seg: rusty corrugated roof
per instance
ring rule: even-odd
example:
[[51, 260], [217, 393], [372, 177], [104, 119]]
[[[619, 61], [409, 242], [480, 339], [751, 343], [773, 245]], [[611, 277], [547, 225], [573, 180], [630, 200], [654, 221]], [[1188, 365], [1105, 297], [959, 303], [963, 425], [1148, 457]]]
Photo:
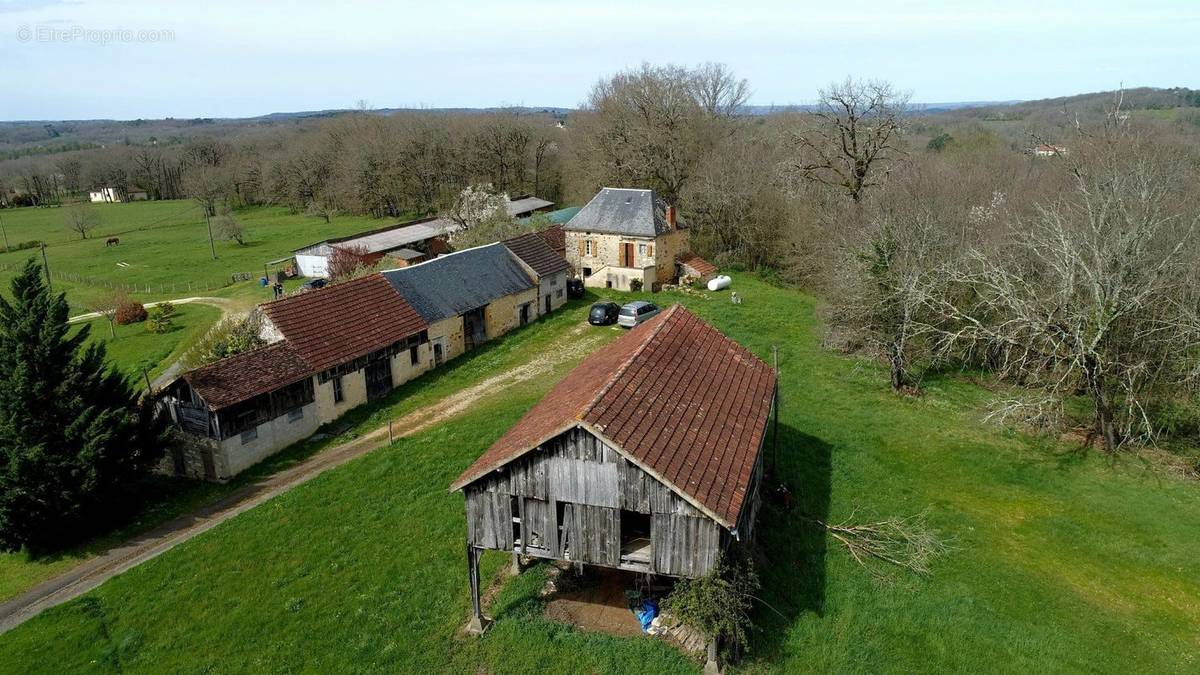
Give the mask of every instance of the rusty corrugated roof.
[[262, 310], [300, 357], [318, 372], [385, 347], [428, 329], [428, 324], [382, 275], [375, 273], [364, 277], [287, 297], [261, 305]]
[[676, 305], [585, 359], [453, 483], [451, 489], [458, 490], [576, 425], [604, 437], [639, 466], [680, 493], [726, 527], [733, 527], [741, 512], [769, 418], [776, 380], [774, 371], [757, 357], [681, 306]]

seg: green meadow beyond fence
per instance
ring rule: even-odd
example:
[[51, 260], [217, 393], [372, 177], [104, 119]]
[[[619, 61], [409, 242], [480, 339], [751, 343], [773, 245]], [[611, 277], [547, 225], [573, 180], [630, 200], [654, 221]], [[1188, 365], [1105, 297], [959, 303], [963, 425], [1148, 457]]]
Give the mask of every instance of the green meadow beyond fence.
[[[202, 292], [208, 292], [227, 287], [235, 283], [254, 279], [258, 273], [252, 272], [235, 272], [221, 278], [198, 279], [184, 279], [168, 282], [150, 283], [133, 283], [57, 271], [51, 269], [51, 279], [90, 287], [124, 291], [130, 293], [153, 294], [168, 294]], [[0, 263], [0, 272], [18, 272], [22, 265]]]

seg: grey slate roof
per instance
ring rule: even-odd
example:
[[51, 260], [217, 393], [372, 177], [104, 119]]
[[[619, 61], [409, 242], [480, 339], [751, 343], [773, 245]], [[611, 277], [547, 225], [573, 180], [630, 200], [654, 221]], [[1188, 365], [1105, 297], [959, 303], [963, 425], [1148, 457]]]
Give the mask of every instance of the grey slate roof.
[[381, 272], [398, 293], [412, 305], [426, 322], [430, 323], [461, 314], [485, 305], [499, 298], [533, 288], [535, 283], [518, 258], [499, 242], [448, 254], [413, 266]]
[[666, 219], [666, 205], [652, 190], [640, 189], [610, 188], [604, 188], [564, 226], [565, 230], [653, 237], [671, 231]]

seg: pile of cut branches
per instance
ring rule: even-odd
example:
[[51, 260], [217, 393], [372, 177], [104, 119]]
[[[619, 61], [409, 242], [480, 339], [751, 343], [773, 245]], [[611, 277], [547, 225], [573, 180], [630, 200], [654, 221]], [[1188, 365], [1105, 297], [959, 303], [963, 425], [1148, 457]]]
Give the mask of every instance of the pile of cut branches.
[[874, 522], [854, 523], [855, 514], [837, 525], [816, 521], [827, 530], [829, 534], [844, 545], [855, 560], [879, 579], [889, 579], [888, 568], [905, 570], [921, 577], [929, 577], [931, 560], [949, 551], [949, 545], [927, 523], [927, 512], [922, 512], [913, 516], [886, 519]]

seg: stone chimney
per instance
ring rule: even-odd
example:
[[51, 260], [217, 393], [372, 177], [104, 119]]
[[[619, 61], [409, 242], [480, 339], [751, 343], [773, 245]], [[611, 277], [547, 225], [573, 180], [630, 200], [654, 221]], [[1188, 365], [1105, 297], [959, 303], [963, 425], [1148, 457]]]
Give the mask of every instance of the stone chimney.
[[672, 230], [676, 229], [676, 211], [674, 206], [666, 206], [666, 221], [669, 229]]

